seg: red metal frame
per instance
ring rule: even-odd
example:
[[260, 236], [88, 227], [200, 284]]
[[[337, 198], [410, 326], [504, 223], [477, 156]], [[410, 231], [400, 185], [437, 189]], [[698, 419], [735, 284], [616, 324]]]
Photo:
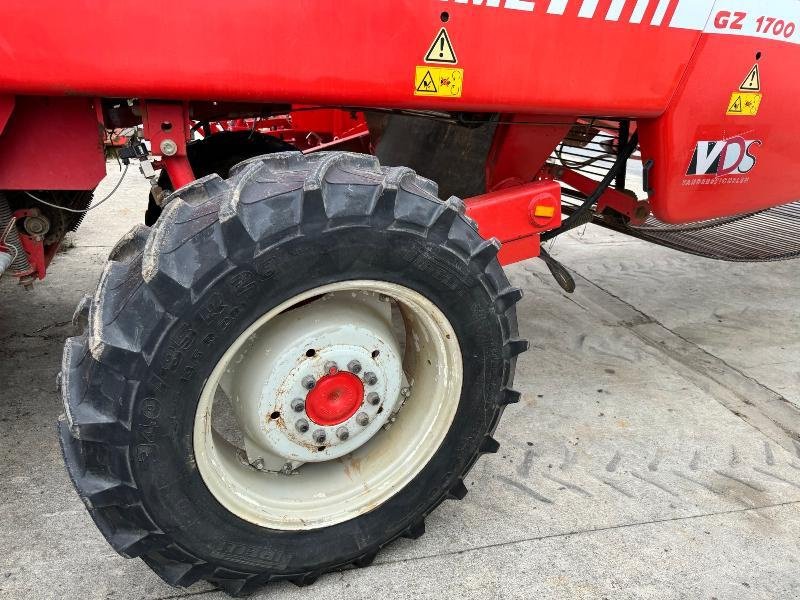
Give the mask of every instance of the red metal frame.
[[[627, 194], [610, 187], [601, 196], [596, 205], [596, 211], [602, 215], [608, 207], [615, 212], [625, 216], [632, 225], [639, 225], [645, 222], [650, 214], [650, 206], [648, 202], [639, 200]], [[597, 181], [573, 170], [557, 166], [554, 170], [558, 179], [571, 187], [588, 196], [595, 192], [598, 186]]]
[[[363, 112], [334, 109], [321, 109], [300, 105], [292, 107], [291, 112], [281, 115], [253, 118], [243, 118], [215, 121], [210, 124], [212, 131], [256, 131], [279, 138], [306, 153], [335, 148], [345, 148], [352, 151], [369, 152], [369, 129]], [[200, 135], [204, 131], [199, 129]]]
[[150, 140], [153, 154], [161, 155], [161, 164], [170, 176], [170, 180], [176, 188], [189, 184], [195, 179], [187, 154], [187, 143], [191, 136], [188, 103], [150, 102], [142, 102], [142, 114], [145, 137]]
[[[533, 253], [534, 227], [523, 210], [534, 190], [555, 184], [534, 180], [548, 155], [579, 115], [627, 118], [638, 122], [643, 158], [651, 162], [652, 210], [662, 220], [679, 223], [748, 212], [798, 200], [800, 191], [795, 98], [800, 97], [800, 79], [787, 75], [800, 71], [800, 3], [792, 0], [683, 0], [632, 2], [573, 0], [452, 0], [297, 2], [268, 3], [258, 0], [230, 0], [224, 10], [249, 18], [219, 20], [217, 5], [177, 0], [158, 6], [158, 20], [148, 20], [147, 39], [132, 62], [126, 44], [110, 44], [97, 32], [124, 28], [139, 18], [141, 6], [123, 2], [109, 3], [97, 11], [78, 11], [61, 0], [7, 0], [0, 5], [4, 47], [13, 49], [0, 55], [0, 189], [93, 189], [105, 173], [99, 98], [139, 98], [146, 135], [176, 186], [193, 179], [186, 154], [193, 105], [237, 103], [241, 106], [294, 106], [287, 115], [219, 124], [223, 128], [253, 127], [292, 140], [306, 152], [332, 147], [370, 150], [365, 123], [340, 107], [372, 107], [501, 115], [486, 167], [487, 190], [500, 196], [481, 196], [468, 202], [481, 227], [506, 242], [503, 261]], [[459, 89], [447, 95], [419, 93], [417, 69], [435, 69], [425, 62], [425, 53], [444, 24], [457, 55]], [[736, 92], [755, 63], [760, 67], [763, 98], [757, 115], [729, 114], [731, 94]], [[640, 221], [646, 208], [617, 191], [608, 191], [598, 204]], [[733, 144], [753, 149], [740, 176], [730, 177], [731, 154], [716, 155], [720, 167], [712, 170], [713, 149]], [[252, 22], [281, 22], [281, 29], [271, 35], [252, 36]], [[591, 183], [566, 170], [564, 180], [587, 193]], [[702, 174], [693, 172], [699, 151], [705, 151]], [[781, 32], [762, 26], [782, 22]], [[286, 39], [304, 39], [304, 44], [288, 44]]]
[[[59, 245], [55, 244], [45, 248], [42, 237], [28, 235], [20, 232], [18, 236], [23, 250], [27, 256], [30, 267], [27, 271], [16, 271], [12, 274], [21, 279], [34, 277], [40, 280], [45, 279], [47, 268], [58, 250]], [[19, 222], [22, 222], [26, 217], [34, 214], [34, 210], [26, 209], [14, 211], [13, 217]], [[38, 210], [35, 214], [38, 215]]]
[[486, 238], [497, 238], [502, 244], [498, 258], [501, 264], [505, 265], [540, 256], [540, 234], [559, 226], [561, 222], [561, 187], [557, 182], [550, 180], [544, 180], [510, 187], [465, 200], [468, 216], [476, 221], [481, 235]]

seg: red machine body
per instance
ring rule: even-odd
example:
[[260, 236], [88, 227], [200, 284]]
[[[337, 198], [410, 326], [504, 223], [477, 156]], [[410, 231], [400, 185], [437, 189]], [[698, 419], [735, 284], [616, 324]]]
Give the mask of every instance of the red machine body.
[[[194, 177], [185, 156], [194, 103], [259, 103], [303, 107], [289, 117], [274, 115], [216, 121], [216, 129], [239, 130], [251, 127], [291, 141], [305, 151], [348, 146], [360, 151], [369, 150], [368, 128], [357, 111], [370, 107], [441, 114], [493, 114], [502, 116], [486, 165], [486, 193], [531, 183], [542, 176], [544, 163], [560, 139], [580, 117], [626, 118], [638, 127], [642, 159], [648, 163], [646, 182], [651, 212], [667, 223], [686, 223], [756, 211], [800, 199], [795, 99], [800, 87], [800, 1], [791, 0], [404, 0], [391, 3], [343, 0], [334, 3], [233, 0], [224, 9], [247, 18], [219, 19], [216, 4], [178, 1], [165, 4], [143, 30], [147, 44], [110, 44], [96, 32], [123, 29], [140, 17], [140, 7], [123, 3], [83, 6], [51, 0], [7, 0], [0, 7], [3, 34], [0, 63], [0, 189], [89, 189], [104, 175], [102, 148], [104, 124], [100, 104], [104, 99], [135, 98], [142, 101], [141, 118], [156, 150], [161, 139], [177, 137], [148, 116], [164, 112], [183, 115], [176, 153], [163, 163], [177, 185]], [[640, 207], [612, 194], [603, 201], [630, 217]], [[280, 34], [252, 35], [252, 22], [281, 22]], [[518, 222], [497, 233], [502, 240], [519, 239]], [[447, 53], [433, 51], [442, 34], [448, 42]], [[519, 199], [509, 196], [508, 224]], [[29, 161], [33, 151], [49, 160]]]

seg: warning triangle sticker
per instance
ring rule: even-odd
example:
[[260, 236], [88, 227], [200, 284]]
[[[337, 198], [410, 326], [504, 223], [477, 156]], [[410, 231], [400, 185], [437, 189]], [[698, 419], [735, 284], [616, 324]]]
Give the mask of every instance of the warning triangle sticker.
[[756, 63], [742, 83], [739, 89], [742, 91], [753, 91], [757, 92], [761, 90], [760, 73], [759, 65]]
[[417, 92], [426, 93], [437, 93], [437, 88], [434, 80], [430, 70], [428, 70], [417, 88]]
[[728, 109], [728, 113], [742, 113], [742, 98], [739, 94], [734, 101]]
[[446, 29], [442, 28], [439, 32], [425, 57], [424, 61], [428, 63], [451, 64], [457, 64], [458, 62], [454, 49]]

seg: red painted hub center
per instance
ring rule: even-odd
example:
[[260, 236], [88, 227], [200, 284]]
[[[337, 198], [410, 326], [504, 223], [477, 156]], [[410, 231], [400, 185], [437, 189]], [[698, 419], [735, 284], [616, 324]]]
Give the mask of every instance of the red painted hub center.
[[362, 404], [364, 396], [364, 389], [362, 381], [356, 376], [348, 372], [339, 372], [322, 377], [315, 386], [306, 396], [306, 411], [310, 419], [318, 425], [331, 426], [339, 424], [346, 421], [354, 415]]

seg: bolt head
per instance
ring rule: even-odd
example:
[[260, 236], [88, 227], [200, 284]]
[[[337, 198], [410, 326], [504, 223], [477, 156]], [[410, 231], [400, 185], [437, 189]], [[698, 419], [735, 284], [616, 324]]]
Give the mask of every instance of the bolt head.
[[316, 384], [316, 380], [313, 376], [307, 375], [309, 376], [305, 376], [302, 380], [302, 385], [305, 389], [310, 390], [314, 388]]
[[325, 373], [328, 374], [334, 374], [339, 371], [338, 370], [338, 366], [336, 362], [332, 361], [327, 361], [324, 366]]
[[176, 142], [170, 139], [163, 139], [159, 145], [162, 155], [167, 156], [173, 156], [177, 154], [178, 150], [178, 146]]
[[377, 393], [373, 392], [369, 392], [371, 393], [367, 394], [366, 399], [368, 403], [374, 406], [378, 405], [381, 401], [380, 397]]
[[411, 389], [408, 387], [403, 387], [401, 390], [401, 395], [405, 398], [409, 398], [411, 395]]
[[300, 419], [296, 421], [295, 426], [298, 432], [302, 433], [306, 433], [309, 429], [309, 424], [307, 420], [305, 419]]
[[327, 437], [325, 431], [322, 429], [316, 429], [312, 435], [313, 440], [318, 444], [323, 444], [326, 440]]
[[339, 427], [336, 431], [337, 438], [343, 441], [347, 440], [349, 437], [349, 432], [347, 428], [343, 426]]
[[305, 408], [305, 402], [302, 398], [297, 398], [291, 401], [291, 408], [296, 412], [301, 413]]
[[356, 374], [356, 375], [360, 373], [362, 369], [360, 362], [356, 360], [353, 360], [349, 362], [347, 367], [350, 372]]
[[257, 458], [252, 464], [253, 467], [260, 471], [264, 469], [265, 465], [264, 460], [261, 458]]
[[362, 412], [357, 414], [356, 418], [356, 422], [362, 427], [368, 425], [370, 420], [369, 417], [370, 416], [366, 413]]
[[364, 381], [369, 385], [376, 385], [378, 381], [378, 379], [374, 372], [366, 372], [364, 375]]

